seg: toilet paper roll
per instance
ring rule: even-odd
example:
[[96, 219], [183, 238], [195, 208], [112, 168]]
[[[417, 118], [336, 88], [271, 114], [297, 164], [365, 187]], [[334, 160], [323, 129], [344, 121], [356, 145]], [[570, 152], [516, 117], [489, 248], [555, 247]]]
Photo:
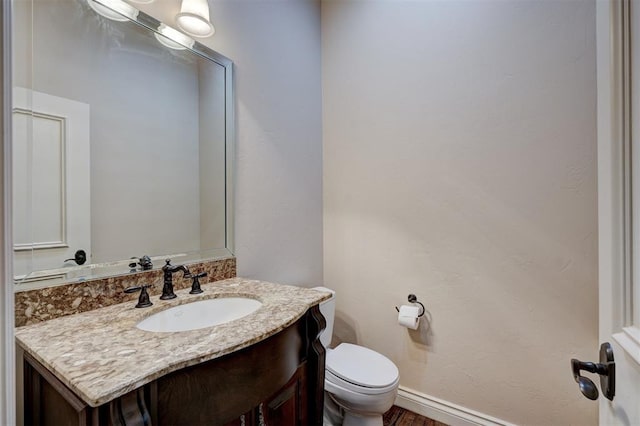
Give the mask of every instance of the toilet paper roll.
[[402, 305], [399, 310], [398, 319], [398, 324], [405, 327], [415, 330], [419, 327], [419, 316], [421, 308], [416, 306]]

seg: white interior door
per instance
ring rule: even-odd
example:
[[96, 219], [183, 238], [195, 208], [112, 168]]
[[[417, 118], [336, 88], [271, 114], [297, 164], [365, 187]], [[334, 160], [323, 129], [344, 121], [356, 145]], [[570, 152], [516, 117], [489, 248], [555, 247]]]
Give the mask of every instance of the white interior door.
[[[601, 396], [599, 400], [600, 425], [640, 425], [640, 95], [640, 0], [603, 0], [597, 2], [598, 96], [598, 183], [599, 235], [599, 331], [600, 341], [612, 343], [616, 366], [616, 383], [615, 396], [611, 402]], [[589, 361], [598, 361], [598, 348], [594, 348], [594, 359]]]
[[13, 197], [14, 275], [18, 281], [33, 271], [49, 270], [51, 272], [28, 277], [32, 279], [46, 279], [57, 275], [65, 265], [77, 265], [64, 260], [73, 258], [78, 250], [84, 250], [88, 259], [91, 253], [90, 240], [90, 140], [89, 105], [83, 103], [22, 88], [14, 88], [13, 133], [12, 159], [13, 163]]

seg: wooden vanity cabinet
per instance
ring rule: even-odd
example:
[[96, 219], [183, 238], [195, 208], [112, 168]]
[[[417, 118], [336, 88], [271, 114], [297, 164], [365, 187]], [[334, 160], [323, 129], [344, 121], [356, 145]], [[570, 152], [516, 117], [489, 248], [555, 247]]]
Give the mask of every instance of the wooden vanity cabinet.
[[280, 389], [271, 397], [253, 409], [232, 421], [225, 424], [225, 426], [258, 425], [305, 425], [310, 424], [307, 410], [304, 403], [306, 396], [305, 388], [303, 383], [304, 377], [303, 370], [301, 367], [287, 384]]
[[99, 407], [90, 407], [31, 356], [25, 353], [25, 425], [31, 425], [203, 425], [321, 425], [323, 412], [325, 352], [318, 335], [326, 325], [317, 305], [306, 312], [300, 320], [276, 334], [251, 346], [213, 360], [172, 372]]

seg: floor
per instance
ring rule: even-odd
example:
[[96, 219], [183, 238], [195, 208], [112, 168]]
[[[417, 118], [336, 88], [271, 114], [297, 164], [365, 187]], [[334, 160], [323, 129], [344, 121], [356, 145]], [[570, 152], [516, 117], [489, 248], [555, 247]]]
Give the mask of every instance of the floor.
[[392, 408], [383, 415], [383, 422], [384, 426], [447, 426], [446, 424], [436, 421], [412, 412], [401, 408], [394, 405]]

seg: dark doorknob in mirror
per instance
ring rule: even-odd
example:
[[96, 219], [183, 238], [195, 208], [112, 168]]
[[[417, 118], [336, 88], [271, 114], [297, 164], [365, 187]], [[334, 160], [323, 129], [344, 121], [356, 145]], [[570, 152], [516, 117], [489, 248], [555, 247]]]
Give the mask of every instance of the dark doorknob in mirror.
[[81, 249], [76, 251], [73, 258], [67, 259], [64, 262], [73, 261], [78, 265], [82, 265], [86, 263], [87, 257], [86, 252]]

